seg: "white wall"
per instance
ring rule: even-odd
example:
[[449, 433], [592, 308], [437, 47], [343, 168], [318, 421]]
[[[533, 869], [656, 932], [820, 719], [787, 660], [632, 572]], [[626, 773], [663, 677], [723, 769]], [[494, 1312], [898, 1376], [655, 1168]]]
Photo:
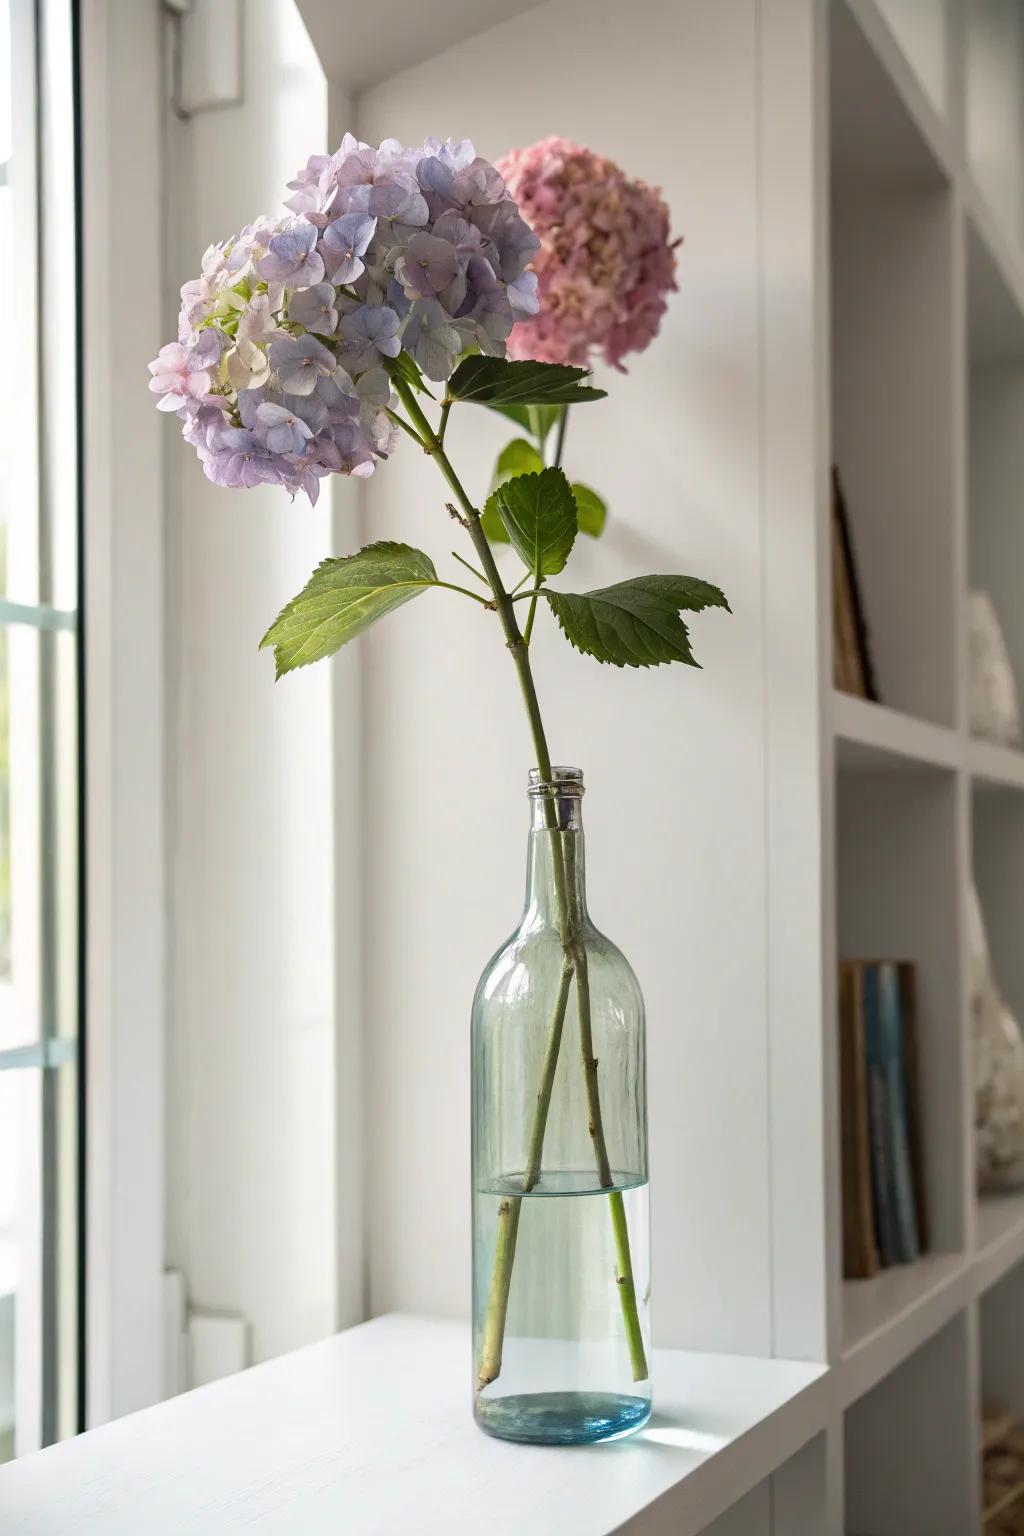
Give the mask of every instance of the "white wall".
[[[555, 131], [592, 145], [664, 190], [682, 247], [679, 289], [658, 342], [621, 377], [602, 378], [614, 399], [573, 413], [567, 465], [608, 495], [612, 520], [601, 544], [582, 543], [565, 584], [582, 588], [644, 571], [693, 571], [723, 585], [736, 613], [696, 620], [695, 645], [706, 670], [666, 669], [640, 675], [603, 668], [572, 651], [542, 614], [533, 651], [554, 757], [586, 769], [592, 911], [635, 963], [649, 1008], [656, 1335], [659, 1342], [753, 1352], [771, 1350], [770, 1218], [771, 1178], [767, 1098], [765, 789], [757, 141], [757, 7], [753, 0], [714, 6], [659, 0], [554, 0], [375, 88], [357, 104], [361, 136], [471, 135], [487, 157]], [[519, 915], [526, 822], [525, 777], [532, 758], [511, 667], [491, 619], [440, 592], [392, 616], [363, 642], [367, 699], [367, 1036], [372, 1310], [403, 1307], [458, 1314], [468, 1311], [468, 1020], [473, 987], [485, 960]], [[405, 537], [443, 558], [461, 535], [444, 513], [444, 491], [424, 459], [404, 449], [366, 491], [366, 528], [375, 537]], [[467, 407], [448, 432], [453, 456], [479, 495], [485, 490], [501, 426]]]
[[88, 1423], [148, 1405], [161, 1395], [160, 1268], [163, 1258], [163, 1070], [165, 943], [163, 808], [165, 789], [163, 594], [162, 428], [143, 385], [145, 363], [160, 344], [161, 146], [159, 7], [120, 0], [88, 0], [81, 6], [83, 215], [85, 680], [88, 1072], [87, 1235]]
[[[304, 672], [275, 687], [271, 657], [256, 650], [265, 627], [331, 547], [331, 490], [315, 510], [272, 489], [233, 494], [209, 485], [191, 451], [174, 442], [169, 452], [168, 593], [171, 915], [168, 1083], [167, 1264], [183, 1271], [193, 1306], [244, 1316], [252, 1326], [253, 1357], [264, 1358], [324, 1334], [361, 1313], [362, 1263], [350, 1194], [337, 1154], [337, 1041], [355, 1027], [350, 1011], [336, 1019], [336, 1000], [347, 987], [354, 933], [342, 931], [335, 957], [335, 838], [345, 839], [349, 802], [335, 798], [332, 698], [352, 717], [359, 704], [355, 657]], [[262, 212], [278, 212], [285, 182], [327, 139], [327, 85], [291, 0], [245, 0], [245, 105], [201, 114], [186, 124], [167, 117], [167, 335], [172, 335], [179, 283], [196, 272], [204, 248]], [[349, 504], [349, 486], [336, 492], [339, 513]], [[344, 878], [358, 878], [350, 853]], [[339, 1261], [340, 1232], [349, 1233]]]

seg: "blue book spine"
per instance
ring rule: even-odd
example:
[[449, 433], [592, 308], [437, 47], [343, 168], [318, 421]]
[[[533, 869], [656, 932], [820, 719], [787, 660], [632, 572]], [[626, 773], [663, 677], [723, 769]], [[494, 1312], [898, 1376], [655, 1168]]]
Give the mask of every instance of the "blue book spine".
[[899, 1244], [891, 1174], [890, 1123], [887, 1101], [887, 1083], [883, 1058], [878, 967], [872, 964], [865, 964], [863, 970], [864, 1030], [867, 1073], [872, 1190], [880, 1260], [884, 1267], [899, 1262]]
[[889, 1123], [890, 1171], [900, 1260], [913, 1263], [920, 1255], [909, 1133], [906, 1072], [902, 1040], [902, 1028], [898, 966], [886, 961], [878, 967], [879, 1013], [882, 1064], [884, 1072]]

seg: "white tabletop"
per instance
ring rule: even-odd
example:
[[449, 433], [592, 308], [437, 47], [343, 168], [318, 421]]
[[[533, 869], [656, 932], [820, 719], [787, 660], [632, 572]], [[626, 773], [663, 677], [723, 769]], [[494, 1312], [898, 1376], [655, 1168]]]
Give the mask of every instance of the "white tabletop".
[[576, 1449], [533, 1448], [498, 1442], [476, 1429], [470, 1410], [468, 1331], [460, 1324], [392, 1314], [0, 1468], [0, 1531], [5, 1536], [357, 1536], [481, 1536], [607, 1536], [653, 1505], [678, 1536], [700, 1530], [815, 1434], [823, 1422], [823, 1366], [669, 1351], [653, 1352], [655, 1413], [646, 1429], [620, 1443]]

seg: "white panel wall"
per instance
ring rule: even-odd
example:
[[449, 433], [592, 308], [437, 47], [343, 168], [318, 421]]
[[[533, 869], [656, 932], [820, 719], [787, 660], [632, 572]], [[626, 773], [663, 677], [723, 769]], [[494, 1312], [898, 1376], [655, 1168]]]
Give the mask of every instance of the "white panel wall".
[[[585, 768], [592, 911], [635, 963], [649, 1006], [656, 1333], [660, 1343], [752, 1351], [770, 1349], [769, 1209], [771, 1176], [766, 1106], [765, 827], [759, 434], [755, 0], [715, 7], [664, 0], [554, 0], [372, 90], [357, 107], [361, 136], [471, 135], [485, 156], [557, 131], [591, 145], [663, 189], [681, 235], [680, 287], [658, 343], [622, 377], [602, 378], [614, 400], [573, 414], [567, 467], [608, 494], [612, 520], [600, 545], [584, 541], [566, 583], [583, 588], [645, 571], [693, 571], [723, 584], [736, 612], [694, 624], [704, 673], [677, 668], [640, 675], [605, 669], [573, 652], [542, 615], [533, 651], [555, 759]], [[457, 1315], [468, 1310], [468, 1029], [471, 994], [484, 961], [517, 919], [521, 898], [529, 744], [510, 664], [490, 616], [438, 592], [393, 616], [363, 642], [367, 699], [368, 1113], [373, 1131], [369, 1177], [372, 1310], [401, 1306]], [[462, 536], [444, 513], [444, 491], [427, 462], [405, 447], [367, 489], [367, 533], [416, 541], [441, 558]], [[466, 407], [448, 432], [453, 456], [478, 495], [485, 493], [501, 425]], [[503, 73], [499, 62], [527, 57], [530, 63]]]
[[89, 0], [81, 6], [82, 118], [92, 129], [82, 139], [85, 513], [86, 868], [87, 872], [88, 1164], [87, 1238], [88, 1420], [91, 1425], [154, 1402], [160, 1396], [160, 1267], [163, 1255], [163, 1093], [165, 849], [161, 822], [165, 788], [160, 422], [142, 385], [144, 363], [160, 345], [161, 149], [159, 17], [156, 3], [126, 8], [122, 0]]
[[[256, 648], [266, 626], [331, 546], [330, 491], [315, 511], [275, 490], [233, 494], [207, 484], [191, 452], [175, 443], [168, 455], [171, 489], [168, 524], [170, 739], [174, 744], [169, 838], [173, 875], [169, 1042], [168, 1263], [184, 1272], [192, 1304], [249, 1319], [256, 1359], [294, 1347], [360, 1314], [362, 1255], [349, 1249], [337, 1263], [336, 1012], [334, 838], [345, 830], [335, 817], [331, 701], [358, 697], [354, 658], [312, 670], [274, 687], [272, 660]], [[179, 283], [196, 272], [205, 245], [236, 230], [259, 212], [277, 212], [285, 182], [310, 153], [327, 146], [326, 84], [291, 0], [247, 0], [244, 105], [168, 124], [168, 336]], [[338, 972], [350, 964], [350, 933], [338, 945]], [[339, 1020], [342, 1039], [354, 1021]]]

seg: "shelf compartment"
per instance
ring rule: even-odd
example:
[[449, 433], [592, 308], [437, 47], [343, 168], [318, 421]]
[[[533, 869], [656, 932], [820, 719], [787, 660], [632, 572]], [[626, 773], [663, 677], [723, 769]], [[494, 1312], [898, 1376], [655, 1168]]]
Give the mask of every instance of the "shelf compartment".
[[1015, 0], [972, 0], [964, 9], [967, 24], [966, 117], [968, 159], [974, 176], [991, 207], [998, 212], [1001, 226], [1008, 239], [1017, 245], [1024, 237], [1024, 26], [1024, 11]]
[[996, 984], [1018, 1022], [1024, 1024], [1024, 946], [1021, 942], [1022, 915], [1024, 911], [1024, 799], [1015, 788], [991, 786], [984, 790], [976, 787], [973, 796], [973, 867]]
[[976, 1218], [976, 1249], [974, 1262], [975, 1290], [982, 1293], [998, 1282], [1011, 1270], [1024, 1261], [1024, 1192], [1015, 1192], [986, 1194], [979, 1197]]
[[911, 716], [894, 709], [835, 690], [832, 697], [832, 716], [837, 766], [840, 772], [898, 771], [923, 767], [954, 768], [961, 757], [959, 739], [954, 731]]
[[843, 1406], [855, 1402], [949, 1322], [966, 1305], [970, 1292], [970, 1267], [963, 1253], [929, 1252], [913, 1265], [900, 1265], [882, 1271], [871, 1280], [843, 1283], [843, 1353], [839, 1368], [840, 1394]]
[[949, 56], [951, 47], [949, 18], [943, 6], [919, 3], [915, 0], [876, 0], [877, 7], [890, 31], [916, 82], [936, 112], [944, 115], [948, 112]]
[[1020, 602], [1019, 573], [1024, 567], [1024, 511], [1020, 488], [1024, 481], [1024, 316], [985, 245], [972, 228], [968, 249], [970, 345], [971, 362], [968, 385], [969, 481], [968, 551], [971, 588], [987, 591], [999, 619], [1016, 685], [1018, 708], [1021, 712], [1021, 683], [1024, 678], [1024, 605]]
[[1024, 790], [1024, 751], [1000, 746], [977, 739], [968, 743], [966, 755], [968, 765], [978, 792], [1003, 789]]
[[[963, 1121], [965, 1058], [960, 1009], [960, 894], [962, 887], [956, 772], [944, 768], [903, 766], [894, 770], [839, 773], [835, 782], [837, 955], [843, 959], [912, 961], [916, 967], [918, 1088], [923, 1143], [924, 1191], [931, 1246], [937, 1256], [963, 1253], [966, 1242], [965, 1129]], [[893, 1297], [896, 1310], [903, 1309], [903, 1282], [895, 1272], [879, 1278], [877, 1294]], [[843, 1287], [847, 1306], [852, 1296], [875, 1281]], [[907, 1286], [929, 1285], [930, 1270], [922, 1270], [922, 1281], [908, 1279]], [[854, 1323], [846, 1332], [849, 1342], [863, 1330]]]
[[929, 1536], [961, 1536], [978, 1528], [978, 1481], [975, 1456], [977, 1441], [966, 1318], [958, 1315], [845, 1412], [845, 1475], [846, 1527], [851, 1536], [906, 1536], [906, 1532], [927, 1532]]
[[[1024, 1427], [1024, 1335], [1021, 1328], [1021, 1317], [1024, 1306], [1024, 1269], [1018, 1267], [1008, 1273], [981, 1297], [979, 1308], [979, 1330], [982, 1402], [991, 1410], [997, 1407], [1007, 1410], [1015, 1428]], [[1010, 1507], [1018, 1501], [1021, 1479], [1018, 1475], [1012, 1481], [1001, 1478], [999, 1488], [988, 1492], [986, 1513], [994, 1513], [998, 1507]], [[1010, 1496], [1013, 1483], [1018, 1487], [1017, 1500]]]
[[969, 192], [970, 212], [967, 229], [968, 295], [968, 349], [970, 366], [981, 367], [1024, 361], [1024, 293], [1018, 256], [994, 225], [981, 191], [974, 185]]
[[834, 6], [831, 63], [832, 454], [841, 482], [876, 678], [882, 700], [896, 710], [948, 727], [955, 723], [956, 636], [948, 618], [954, 606], [955, 449], [954, 206], [945, 170], [847, 6]]

